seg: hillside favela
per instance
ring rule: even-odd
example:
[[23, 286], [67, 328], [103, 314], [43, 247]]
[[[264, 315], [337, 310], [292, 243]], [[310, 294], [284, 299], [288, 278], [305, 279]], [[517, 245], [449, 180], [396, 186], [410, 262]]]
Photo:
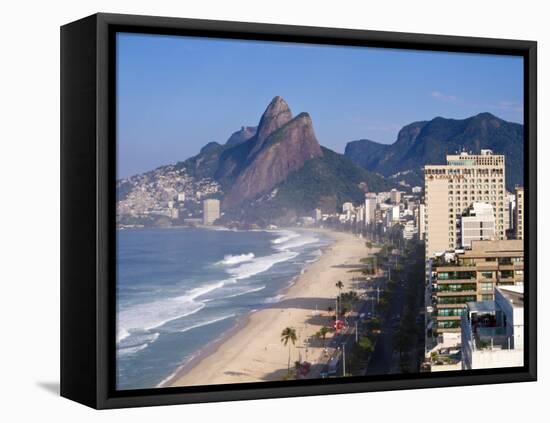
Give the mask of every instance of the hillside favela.
[[206, 143], [195, 156], [117, 180], [117, 387], [124, 389], [326, 378], [515, 367], [523, 365], [523, 309], [525, 214], [523, 179], [523, 126], [485, 112], [463, 119], [435, 118], [402, 126], [394, 143], [384, 144], [365, 139], [347, 142], [343, 155], [319, 144], [314, 122], [306, 110], [295, 115], [283, 97], [275, 96], [255, 122], [235, 122], [236, 132], [227, 134], [227, 141]]

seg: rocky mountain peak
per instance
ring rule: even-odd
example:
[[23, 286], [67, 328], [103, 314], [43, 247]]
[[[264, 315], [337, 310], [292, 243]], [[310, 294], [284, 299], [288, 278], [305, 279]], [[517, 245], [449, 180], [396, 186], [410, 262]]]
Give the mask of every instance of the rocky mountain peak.
[[256, 134], [257, 127], [243, 126], [242, 125], [241, 129], [233, 133], [224, 145], [228, 146], [234, 146], [245, 142], [251, 138]]
[[264, 112], [260, 120], [256, 134], [255, 144], [248, 156], [250, 158], [256, 154], [262, 147], [266, 139], [274, 132], [290, 121], [292, 118], [292, 113], [286, 101], [281, 96], [275, 96], [272, 100]]
[[[288, 119], [291, 111], [285, 101], [280, 97], [275, 97], [262, 117], [253, 149], [256, 153], [249, 154], [248, 164], [238, 176], [225, 200], [225, 205], [229, 207], [236, 205], [245, 200], [251, 199], [272, 189], [287, 178], [291, 173], [301, 168], [306, 161], [323, 156], [323, 153], [315, 135], [310, 115], [306, 113], [301, 113], [294, 118]], [[260, 130], [268, 128], [274, 128], [266, 138], [262, 140]]]

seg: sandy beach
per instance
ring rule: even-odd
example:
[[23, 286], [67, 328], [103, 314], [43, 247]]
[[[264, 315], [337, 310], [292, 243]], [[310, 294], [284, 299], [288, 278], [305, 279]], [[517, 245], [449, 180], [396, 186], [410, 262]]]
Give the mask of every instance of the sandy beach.
[[[322, 326], [330, 326], [332, 321], [327, 311], [328, 306], [334, 307], [338, 290], [335, 285], [339, 279], [345, 284], [343, 290], [356, 289], [352, 278], [357, 277], [357, 273], [350, 273], [351, 269], [359, 267], [359, 260], [369, 253], [365, 245], [365, 240], [349, 234], [330, 232], [336, 241], [326, 248], [320, 259], [308, 266], [295, 282], [285, 293], [281, 301], [267, 308], [252, 313], [220, 343], [203, 352], [198, 358], [185, 365], [172, 377], [164, 382], [162, 386], [182, 386], [205, 385], [280, 380], [287, 374], [289, 348], [281, 343], [280, 339], [282, 330], [286, 327], [294, 327], [298, 338], [295, 346], [291, 347], [291, 367], [297, 359], [306, 360], [313, 364], [313, 369], [319, 369], [314, 365], [323, 360], [323, 343], [314, 336]], [[305, 343], [309, 336], [311, 340], [306, 351]], [[331, 335], [327, 336], [327, 345]]]

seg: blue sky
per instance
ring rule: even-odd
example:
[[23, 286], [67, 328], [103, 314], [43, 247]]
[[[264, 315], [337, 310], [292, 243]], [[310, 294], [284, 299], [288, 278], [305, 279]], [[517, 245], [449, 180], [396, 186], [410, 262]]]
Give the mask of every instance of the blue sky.
[[230, 135], [244, 125], [255, 126], [273, 96], [280, 95], [287, 101], [293, 113], [308, 112], [312, 118], [316, 134], [320, 144], [342, 153], [347, 142], [365, 138], [384, 143], [393, 143], [400, 128], [414, 121], [432, 119], [437, 116], [460, 119], [487, 111], [506, 120], [523, 123], [523, 60], [517, 57], [314, 45], [133, 34], [117, 34], [117, 103], [118, 177], [124, 177], [150, 170], [161, 165], [177, 162], [197, 154], [202, 146], [211, 141], [224, 143]]

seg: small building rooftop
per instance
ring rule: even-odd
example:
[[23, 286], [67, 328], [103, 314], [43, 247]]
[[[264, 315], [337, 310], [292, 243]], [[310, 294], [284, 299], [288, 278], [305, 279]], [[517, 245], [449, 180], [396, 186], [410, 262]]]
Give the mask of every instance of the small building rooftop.
[[467, 306], [470, 313], [491, 313], [496, 311], [497, 307], [495, 301], [491, 300], [485, 300], [487, 301], [466, 302]]
[[502, 294], [507, 300], [514, 308], [524, 308], [524, 303], [523, 286], [499, 286], [498, 288]]

